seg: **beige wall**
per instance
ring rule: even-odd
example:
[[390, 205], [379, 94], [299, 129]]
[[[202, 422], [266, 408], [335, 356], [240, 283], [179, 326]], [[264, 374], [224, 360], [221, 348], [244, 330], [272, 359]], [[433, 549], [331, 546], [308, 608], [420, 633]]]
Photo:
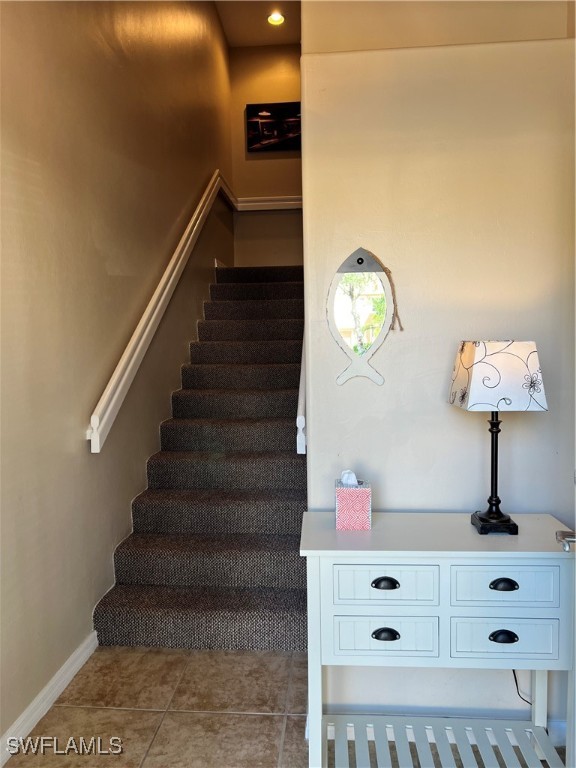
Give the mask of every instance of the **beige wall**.
[[563, 0], [515, 0], [502, 2], [498, 0], [413, 0], [409, 1], [339, 0], [336, 4], [322, 0], [303, 0], [302, 53], [318, 53], [436, 46], [551, 39], [560, 39], [574, 35], [574, 2]]
[[[309, 508], [333, 508], [333, 480], [348, 466], [372, 483], [374, 509], [473, 510], [482, 506], [489, 493], [489, 438], [485, 418], [450, 407], [446, 398], [458, 340], [482, 338], [525, 338], [537, 341], [550, 410], [547, 414], [508, 414], [501, 429], [500, 489], [504, 509], [517, 514], [547, 511], [573, 526], [574, 416], [574, 41], [559, 41], [441, 47], [303, 56], [303, 106], [305, 122], [303, 177], [308, 373], [307, 413]], [[404, 332], [393, 331], [371, 361], [386, 379], [382, 387], [359, 377], [339, 387], [334, 381], [348, 361], [330, 335], [326, 322], [326, 299], [332, 277], [342, 261], [360, 245], [374, 252], [393, 273]], [[476, 710], [523, 708], [508, 677], [469, 675], [459, 679], [433, 672], [410, 677], [390, 670], [382, 687], [385, 702], [437, 707], [470, 707], [468, 691], [474, 684]], [[330, 679], [333, 703], [380, 702], [373, 677], [355, 673], [353, 681], [344, 669]], [[556, 701], [554, 713], [562, 718], [562, 703]]]
[[245, 147], [245, 104], [254, 103], [300, 101], [300, 49], [297, 45], [244, 48], [234, 48], [230, 50], [230, 65], [232, 94], [231, 105], [232, 152], [233, 162], [232, 186], [237, 197], [295, 196], [301, 194], [301, 160], [299, 152], [291, 151], [269, 154], [247, 153]]
[[[245, 152], [245, 104], [300, 100], [300, 47], [295, 45], [285, 46], [237, 48], [230, 49], [231, 92], [231, 120], [233, 171], [232, 183], [235, 194], [240, 198], [288, 196], [301, 196], [301, 153], [295, 151], [262, 154]], [[300, 210], [242, 212], [235, 214], [235, 263], [239, 266], [280, 265], [301, 264], [303, 259], [302, 228], [302, 215]]]
[[302, 210], [262, 211], [248, 211], [234, 213], [234, 257], [236, 266], [302, 265], [303, 259]]
[[215, 256], [231, 261], [232, 216], [219, 202], [141, 372], [101, 454], [91, 456], [85, 434], [90, 414], [215, 167], [229, 175], [229, 86], [226, 48], [212, 3], [48, 2], [44, 3], [2, 3], [2, 639], [2, 733], [14, 721], [92, 630], [92, 608], [113, 582], [112, 551], [130, 529], [130, 499], [145, 487], [145, 460], [157, 447], [158, 421], [169, 413], [169, 391], [178, 385], [178, 366], [184, 359]]

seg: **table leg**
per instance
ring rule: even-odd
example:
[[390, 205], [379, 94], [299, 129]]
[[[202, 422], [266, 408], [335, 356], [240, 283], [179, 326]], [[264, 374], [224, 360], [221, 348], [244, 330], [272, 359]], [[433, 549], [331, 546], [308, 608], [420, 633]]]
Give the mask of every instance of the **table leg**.
[[308, 720], [309, 768], [324, 768], [326, 758], [322, 735], [322, 717], [323, 711], [322, 686], [321, 631], [320, 570], [320, 562], [318, 557], [307, 557], [308, 599]]
[[547, 727], [548, 685], [548, 672], [545, 670], [534, 670], [532, 673], [532, 721], [533, 725], [538, 726]]

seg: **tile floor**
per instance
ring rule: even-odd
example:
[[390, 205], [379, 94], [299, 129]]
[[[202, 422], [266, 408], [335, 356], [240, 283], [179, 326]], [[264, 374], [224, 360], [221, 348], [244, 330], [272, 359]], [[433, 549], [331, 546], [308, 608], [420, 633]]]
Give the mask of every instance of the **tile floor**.
[[[100, 647], [87, 662], [30, 735], [54, 737], [42, 754], [21, 753], [10, 758], [6, 768], [34, 765], [51, 768], [214, 768], [307, 768], [307, 743], [304, 736], [306, 704], [306, 654], [285, 652], [232, 652]], [[98, 737], [102, 752], [108, 750], [110, 754], [76, 754], [82, 749], [81, 736], [88, 744], [94, 736], [92, 752], [97, 751]], [[122, 753], [114, 754], [118, 744], [112, 737], [122, 740]]]

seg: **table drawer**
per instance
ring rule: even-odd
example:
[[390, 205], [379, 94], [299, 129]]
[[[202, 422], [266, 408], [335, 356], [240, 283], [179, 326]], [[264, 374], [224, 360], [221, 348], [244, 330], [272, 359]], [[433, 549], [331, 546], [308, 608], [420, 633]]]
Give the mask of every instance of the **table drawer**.
[[333, 580], [334, 588], [333, 599], [335, 604], [370, 604], [387, 603], [401, 605], [421, 604], [430, 605], [439, 605], [439, 567], [432, 565], [428, 566], [375, 564], [377, 565], [333, 565]]
[[518, 619], [458, 617], [451, 620], [451, 657], [485, 658], [552, 659], [559, 659], [559, 619]]
[[344, 655], [403, 656], [438, 656], [438, 617], [412, 617], [408, 618], [385, 616], [364, 617], [360, 616], [335, 616], [333, 620], [333, 651], [335, 655]]
[[451, 604], [455, 606], [462, 605], [497, 606], [518, 606], [527, 605], [546, 608], [559, 606], [559, 589], [560, 577], [559, 566], [518, 566], [514, 567], [504, 566], [464, 566], [458, 565], [451, 568]]

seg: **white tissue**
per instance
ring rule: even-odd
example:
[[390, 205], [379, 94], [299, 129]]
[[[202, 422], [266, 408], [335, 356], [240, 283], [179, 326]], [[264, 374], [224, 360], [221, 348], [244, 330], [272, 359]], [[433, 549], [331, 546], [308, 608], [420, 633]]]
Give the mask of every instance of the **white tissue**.
[[345, 486], [358, 486], [358, 481], [356, 476], [354, 472], [350, 470], [344, 470], [341, 474], [341, 483]]

